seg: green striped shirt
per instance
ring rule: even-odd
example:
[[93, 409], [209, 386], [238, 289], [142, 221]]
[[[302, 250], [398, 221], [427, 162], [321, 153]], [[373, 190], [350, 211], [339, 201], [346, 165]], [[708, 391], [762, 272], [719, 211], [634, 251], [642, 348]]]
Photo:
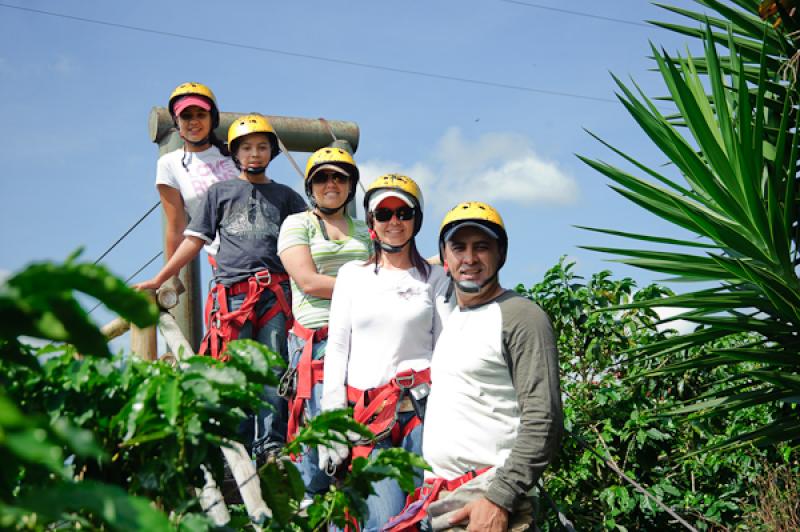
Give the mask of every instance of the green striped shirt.
[[[360, 220], [355, 220], [347, 216], [349, 238], [341, 240], [326, 240], [321, 232], [318, 218], [310, 211], [289, 215], [281, 225], [277, 248], [279, 254], [291, 247], [301, 245], [308, 246], [318, 273], [335, 277], [343, 264], [355, 260], [366, 260], [370, 255], [371, 242], [366, 224]], [[331, 300], [316, 297], [303, 293], [292, 278], [291, 284], [292, 294], [292, 307], [294, 318], [305, 328], [318, 328], [328, 324]]]

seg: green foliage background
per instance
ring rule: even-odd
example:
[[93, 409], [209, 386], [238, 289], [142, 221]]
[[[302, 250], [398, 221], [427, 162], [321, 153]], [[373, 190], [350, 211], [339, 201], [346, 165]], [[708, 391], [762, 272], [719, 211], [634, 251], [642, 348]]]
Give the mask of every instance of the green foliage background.
[[[668, 530], [681, 528], [674, 520], [612, 471], [600, 457], [610, 458], [628, 475], [640, 483], [699, 530], [735, 529], [758, 512], [758, 480], [773, 464], [783, 464], [800, 477], [800, 452], [786, 444], [760, 449], [751, 445], [732, 450], [707, 450], [715, 445], [771, 420], [775, 414], [767, 405], [760, 405], [734, 411], [723, 417], [711, 418], [664, 415], [686, 400], [722, 387], [738, 368], [723, 366], [668, 375], [651, 375], [664, 361], [658, 358], [631, 358], [631, 353], [642, 347], [677, 335], [673, 330], [657, 331], [658, 316], [650, 307], [618, 309], [619, 305], [671, 295], [670, 290], [655, 284], [639, 289], [631, 278], [614, 279], [609, 271], [599, 272], [586, 281], [574, 273], [574, 264], [563, 259], [547, 272], [542, 281], [530, 287], [518, 286], [517, 290], [538, 303], [551, 316], [557, 334], [560, 353], [567, 434], [558, 459], [546, 475], [546, 489], [577, 530]], [[543, 507], [544, 530], [561, 530], [554, 512]], [[720, 348], [721, 341], [704, 348], [691, 349], [677, 356], [686, 359], [702, 355], [705, 349]], [[725, 340], [730, 347], [748, 341], [747, 334]]]

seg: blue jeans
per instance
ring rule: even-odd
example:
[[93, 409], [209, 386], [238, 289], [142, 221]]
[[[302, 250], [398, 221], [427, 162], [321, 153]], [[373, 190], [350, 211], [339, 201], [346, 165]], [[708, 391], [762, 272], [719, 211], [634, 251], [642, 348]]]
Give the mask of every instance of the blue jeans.
[[[371, 484], [375, 493], [366, 499], [369, 515], [361, 532], [376, 532], [393, 517], [401, 512], [405, 506], [407, 494], [403, 491], [395, 479], [385, 479]], [[402, 439], [398, 447], [419, 455], [422, 455], [422, 433], [423, 427], [421, 423]], [[377, 443], [370, 456], [371, 457], [383, 449], [392, 447], [391, 436]], [[416, 415], [412, 412], [398, 414], [398, 420], [403, 426]], [[415, 468], [415, 486], [421, 486], [423, 478], [423, 471]], [[331, 530], [338, 530], [332, 526]]]
[[[261, 396], [270, 406], [260, 408], [240, 425], [239, 432], [246, 442], [251, 442], [251, 453], [256, 456], [282, 448], [286, 441], [287, 413], [287, 404], [285, 399], [278, 395], [276, 387], [264, 385]], [[280, 355], [284, 361], [288, 362], [286, 327], [286, 317], [283, 312], [279, 312], [260, 328], [255, 328], [249, 321], [244, 324], [239, 333], [238, 339], [252, 339], [263, 344]], [[271, 290], [265, 289], [255, 307], [256, 316], [261, 317], [277, 304], [277, 298]], [[227, 298], [229, 312], [238, 309], [246, 297], [246, 293]], [[289, 281], [280, 283], [287, 301], [291, 301]], [[273, 368], [273, 372], [279, 380], [283, 372], [283, 368]]]
[[[306, 494], [310, 497], [328, 491], [332, 478], [319, 468], [319, 461], [316, 447], [304, 447], [303, 454], [296, 460], [295, 465], [300, 473], [306, 488]], [[310, 419], [318, 415], [321, 411], [322, 383], [313, 385], [311, 396], [305, 403], [305, 418]], [[289, 364], [291, 368], [297, 368], [306, 341], [290, 332], [288, 337], [289, 357]], [[313, 360], [319, 360], [324, 354], [327, 343], [326, 339], [314, 344], [312, 354]]]

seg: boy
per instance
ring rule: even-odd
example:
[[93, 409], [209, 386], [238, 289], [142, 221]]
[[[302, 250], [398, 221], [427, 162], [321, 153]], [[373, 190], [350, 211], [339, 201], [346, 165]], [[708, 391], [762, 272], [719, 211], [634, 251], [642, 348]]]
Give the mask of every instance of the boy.
[[[209, 189], [184, 232], [185, 238], [168, 262], [154, 278], [136, 285], [139, 289], [156, 289], [176, 274], [219, 234], [220, 246], [215, 261], [215, 287], [210, 291], [207, 310], [208, 328], [199, 353], [225, 360], [226, 343], [237, 338], [252, 338], [266, 345], [287, 360], [286, 334], [291, 321], [289, 279], [277, 254], [277, 241], [280, 225], [288, 215], [306, 210], [306, 205], [302, 197], [287, 186], [273, 182], [265, 173], [270, 162], [279, 152], [276, 133], [266, 118], [257, 114], [241, 116], [229, 127], [228, 142], [233, 160], [240, 172], [238, 178], [215, 183]], [[252, 436], [254, 456], [259, 457], [277, 452], [285, 441], [286, 421], [286, 402], [271, 388], [266, 388], [264, 397], [276, 410], [260, 412], [252, 426], [243, 428], [245, 438]]]

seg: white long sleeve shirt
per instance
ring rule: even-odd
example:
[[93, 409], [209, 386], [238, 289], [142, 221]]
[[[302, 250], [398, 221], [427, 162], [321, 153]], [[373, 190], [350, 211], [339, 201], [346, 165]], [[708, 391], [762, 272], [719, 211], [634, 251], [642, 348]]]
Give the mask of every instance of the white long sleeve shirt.
[[347, 403], [346, 385], [363, 390], [383, 385], [400, 372], [408, 369], [423, 370], [429, 367], [434, 346], [442, 328], [442, 322], [453, 306], [443, 302], [449, 281], [441, 266], [432, 266], [428, 281], [424, 280], [415, 267], [409, 270], [395, 270], [380, 268], [376, 275], [373, 264], [365, 265], [359, 260], [340, 267], [332, 298], [326, 353], [322, 408], [328, 410], [345, 407]]

